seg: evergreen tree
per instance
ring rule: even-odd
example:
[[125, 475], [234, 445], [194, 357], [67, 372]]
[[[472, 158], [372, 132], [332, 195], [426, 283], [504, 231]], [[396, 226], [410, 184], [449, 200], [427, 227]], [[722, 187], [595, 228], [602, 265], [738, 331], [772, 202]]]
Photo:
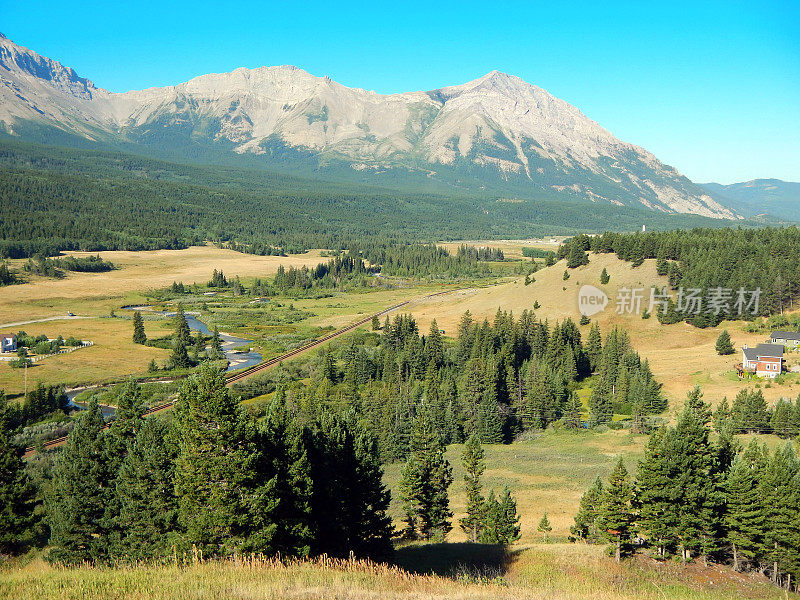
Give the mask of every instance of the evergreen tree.
[[[248, 550], [288, 556], [306, 556], [311, 553], [314, 534], [314, 503], [319, 494], [314, 488], [314, 463], [317, 450], [312, 437], [302, 430], [292, 417], [286, 402], [286, 396], [281, 385], [267, 407], [266, 414], [260, 424], [256, 439], [259, 452], [256, 459], [254, 487], [262, 495], [257, 508], [261, 521], [257, 535], [251, 535], [246, 545]], [[316, 460], [318, 467], [324, 469], [327, 449], [324, 444], [319, 450], [323, 458]], [[319, 479], [319, 491], [324, 489], [323, 480]], [[318, 534], [320, 541], [325, 537], [324, 532], [320, 530]], [[317, 514], [317, 522], [321, 516]]]
[[493, 489], [485, 502], [483, 511], [485, 516], [484, 525], [481, 535], [480, 542], [488, 544], [498, 544], [507, 545], [519, 539], [520, 535], [519, 517], [517, 513], [516, 502], [510, 493], [509, 489], [505, 486], [503, 494], [498, 502]]
[[716, 342], [715, 348], [717, 353], [720, 355], [729, 355], [734, 353], [734, 348], [731, 342], [730, 336], [727, 330], [723, 330], [720, 334]]
[[418, 407], [418, 412], [412, 429], [411, 452], [403, 473], [401, 484], [401, 495], [403, 502], [406, 526], [404, 534], [408, 537], [420, 537], [424, 539], [443, 539], [451, 528], [449, 519], [453, 516], [449, 508], [448, 488], [452, 482], [452, 468], [444, 457], [444, 448], [438, 432], [434, 428], [429, 407], [424, 403]]
[[632, 505], [633, 491], [629, 478], [628, 472], [621, 458], [620, 458], [611, 474], [607, 485], [603, 491], [601, 506], [598, 517], [598, 525], [604, 538], [610, 541], [614, 549], [616, 562], [620, 562], [621, 558], [628, 555], [631, 550], [630, 546], [635, 519]]
[[595, 372], [600, 366], [602, 358], [602, 341], [599, 326], [595, 322], [590, 329], [586, 344], [586, 354], [588, 357], [591, 372]]
[[29, 535], [33, 520], [35, 492], [27, 475], [22, 457], [22, 449], [12, 443], [10, 427], [11, 417], [5, 397], [0, 392], [0, 554], [11, 554], [21, 550]]
[[179, 523], [185, 531], [187, 546], [195, 545], [206, 556], [229, 555], [245, 549], [258, 550], [248, 543], [248, 537], [258, 538], [273, 524], [264, 522], [264, 506], [269, 504], [270, 499], [265, 490], [259, 493], [257, 486], [257, 467], [260, 457], [256, 449], [247, 423], [236, 402], [229, 394], [222, 374], [210, 367], [203, 367], [199, 374], [193, 375], [181, 386], [175, 408], [175, 420], [178, 450], [175, 466], [175, 490], [179, 500]]
[[210, 358], [217, 360], [222, 359], [224, 356], [221, 338], [217, 327], [215, 326], [212, 334], [211, 343], [210, 341], [211, 351]]
[[478, 418], [476, 430], [481, 442], [486, 443], [502, 443], [503, 439], [503, 425], [499, 414], [497, 400], [491, 396], [488, 392], [484, 392], [483, 398], [478, 408]]
[[570, 529], [571, 534], [577, 538], [591, 543], [599, 541], [599, 534], [597, 523], [600, 508], [603, 497], [603, 483], [599, 476], [592, 485], [587, 490], [581, 498], [578, 512], [574, 518], [574, 524]]
[[763, 555], [771, 563], [771, 576], [774, 583], [778, 585], [782, 583], [782, 576], [788, 572], [796, 571], [800, 541], [797, 523], [797, 476], [799, 467], [795, 451], [791, 444], [787, 444], [776, 449], [763, 471], [763, 475], [758, 488], [765, 520], [764, 546]]
[[575, 268], [582, 265], [588, 264], [589, 261], [587, 253], [583, 249], [580, 244], [574, 242], [571, 243], [567, 259], [567, 268]]
[[147, 340], [142, 316], [140, 311], [135, 311], [133, 318], [133, 342], [139, 344], [145, 344]]
[[379, 319], [377, 315], [373, 315], [371, 322], [371, 327], [373, 331], [377, 331], [381, 328]]
[[551, 530], [552, 532], [552, 527], [547, 516], [547, 513], [545, 512], [542, 517], [537, 526], [537, 530], [543, 534], [543, 539], [546, 544], [549, 540], [549, 534]]
[[312, 548], [314, 553], [347, 558], [351, 552], [359, 558], [384, 559], [391, 553], [391, 537], [393, 530], [390, 518], [387, 514], [390, 496], [382, 481], [383, 471], [378, 460], [377, 441], [358, 421], [354, 411], [343, 414], [324, 414], [312, 433], [309, 453], [313, 490], [311, 502]]
[[116, 493], [119, 510], [115, 525], [122, 534], [112, 549], [114, 557], [132, 561], [146, 560], [168, 556], [174, 546], [179, 544], [177, 517], [177, 499], [174, 493], [174, 463], [176, 448], [169, 438], [167, 425], [162, 419], [148, 419], [143, 422], [120, 467], [116, 480]]
[[175, 329], [175, 338], [179, 344], [185, 346], [190, 343], [191, 333], [185, 315], [182, 302], [178, 304], [174, 319]]
[[158, 372], [159, 368], [157, 362], [153, 359], [152, 358], [148, 366], [148, 373], [154, 373]]
[[718, 475], [714, 462], [715, 453], [709, 440], [710, 429], [708, 425], [711, 417], [710, 409], [703, 401], [699, 386], [687, 395], [686, 404], [674, 430], [673, 445], [670, 451], [670, 460], [674, 463], [676, 477], [672, 481], [681, 494], [677, 502], [680, 517], [677, 529], [677, 538], [684, 560], [688, 560], [693, 552], [706, 558], [708, 554], [716, 550], [716, 542], [719, 535], [719, 516], [722, 497]]
[[731, 409], [727, 397], [723, 397], [722, 401], [719, 404], [713, 415], [713, 424], [714, 428], [718, 433], [727, 432], [733, 432], [733, 424], [731, 418]]
[[194, 337], [193, 348], [193, 353], [195, 361], [199, 361], [201, 357], [200, 355], [204, 352], [205, 348], [205, 340], [201, 333], [198, 331]]
[[608, 284], [610, 280], [610, 276], [608, 273], [606, 268], [604, 267], [601, 273], [600, 278], [600, 282], [603, 286], [604, 285]]
[[193, 365], [186, 350], [186, 346], [176, 338], [173, 342], [173, 350], [170, 356], [170, 361], [175, 368], [187, 368]]
[[676, 473], [671, 454], [674, 432], [661, 429], [651, 435], [646, 448], [644, 458], [640, 461], [636, 478], [637, 498], [636, 506], [639, 512], [639, 523], [642, 533], [648, 537], [651, 545], [656, 551], [659, 557], [664, 557], [674, 545], [677, 537], [677, 529], [680, 519], [679, 508], [675, 500], [681, 492], [676, 489], [675, 477], [680, 475]]
[[726, 507], [724, 522], [728, 542], [731, 548], [734, 569], [738, 571], [748, 563], [757, 562], [763, 551], [766, 526], [764, 506], [760, 494], [760, 486], [763, 479], [767, 461], [766, 451], [754, 438], [744, 451], [737, 457], [726, 477], [724, 484]]
[[46, 519], [51, 531], [50, 544], [52, 548], [48, 556], [51, 561], [69, 564], [108, 559], [108, 536], [106, 507], [114, 500], [114, 487], [107, 485], [116, 475], [109, 463], [103, 432], [104, 423], [97, 400], [92, 399], [86, 411], [79, 417], [75, 427], [69, 435], [65, 448], [56, 459], [53, 467], [52, 478], [45, 495]]
[[428, 361], [433, 361], [437, 368], [442, 366], [444, 363], [444, 345], [441, 333], [438, 327], [436, 320], [434, 319], [431, 324], [429, 334], [425, 341], [425, 348]]
[[462, 461], [465, 472], [464, 479], [466, 487], [467, 499], [466, 511], [467, 516], [460, 520], [461, 527], [472, 542], [477, 542], [480, 537], [485, 517], [484, 512], [484, 499], [481, 493], [482, 485], [480, 479], [485, 469], [484, 452], [477, 437], [473, 434], [466, 442], [462, 455]]

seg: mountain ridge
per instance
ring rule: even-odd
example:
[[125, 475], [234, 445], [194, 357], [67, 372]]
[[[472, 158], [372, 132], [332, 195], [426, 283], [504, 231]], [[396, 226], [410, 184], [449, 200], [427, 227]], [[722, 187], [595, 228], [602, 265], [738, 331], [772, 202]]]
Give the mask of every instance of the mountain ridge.
[[470, 82], [433, 90], [385, 94], [344, 86], [327, 77], [317, 77], [294, 65], [236, 69], [230, 72], [205, 74], [175, 85], [114, 93], [98, 87], [68, 67], [18, 45], [4, 36], [0, 40], [0, 130], [26, 140], [30, 126], [73, 134], [91, 142], [135, 145], [152, 150], [167, 148], [176, 153], [200, 152], [257, 157], [267, 165], [285, 165], [326, 176], [381, 182], [390, 179], [433, 184], [463, 191], [536, 198], [561, 198], [649, 208], [668, 213], [688, 213], [718, 218], [738, 218], [738, 214], [644, 149], [618, 139], [575, 107], [518, 77], [495, 70]]
[[765, 216], [772, 216], [792, 221], [800, 221], [800, 182], [791, 182], [773, 178], [760, 178], [747, 181], [729, 184], [720, 184], [711, 182], [699, 184], [716, 196], [727, 199], [726, 204], [733, 207], [738, 212], [746, 217]]

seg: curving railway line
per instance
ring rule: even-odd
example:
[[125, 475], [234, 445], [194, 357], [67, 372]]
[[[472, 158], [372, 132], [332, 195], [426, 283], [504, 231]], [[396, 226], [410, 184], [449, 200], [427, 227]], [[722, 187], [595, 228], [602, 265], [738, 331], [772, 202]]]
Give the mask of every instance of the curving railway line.
[[[270, 368], [299, 354], [355, 329], [369, 322], [375, 317], [383, 316], [414, 301], [422, 300], [458, 291], [462, 288], [438, 292], [399, 303], [363, 318], [343, 328], [316, 339], [287, 353], [234, 373], [225, 376], [226, 386], [239, 381], [256, 373]], [[142, 414], [146, 416], [172, 408], [175, 401], [172, 401], [150, 407]], [[42, 444], [42, 448], [46, 450], [65, 444], [67, 440], [67, 435], [49, 441]], [[26, 447], [23, 457], [29, 457], [37, 452], [37, 447]], [[104, 426], [109, 428], [110, 423]]]

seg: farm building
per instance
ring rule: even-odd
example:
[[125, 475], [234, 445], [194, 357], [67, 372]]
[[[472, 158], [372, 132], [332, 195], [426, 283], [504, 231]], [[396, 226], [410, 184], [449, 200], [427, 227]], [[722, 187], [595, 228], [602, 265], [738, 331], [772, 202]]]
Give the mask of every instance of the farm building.
[[15, 335], [2, 335], [0, 338], [0, 351], [5, 352], [16, 352], [17, 348], [17, 339]]
[[797, 348], [800, 343], [800, 332], [782, 331], [773, 331], [771, 335], [771, 340], [772, 344], [780, 344], [787, 348]]
[[759, 344], [755, 347], [751, 348], [746, 345], [742, 347], [743, 358], [742, 367], [743, 371], [755, 374], [760, 377], [774, 378], [782, 372], [783, 360], [784, 346], [779, 344]]

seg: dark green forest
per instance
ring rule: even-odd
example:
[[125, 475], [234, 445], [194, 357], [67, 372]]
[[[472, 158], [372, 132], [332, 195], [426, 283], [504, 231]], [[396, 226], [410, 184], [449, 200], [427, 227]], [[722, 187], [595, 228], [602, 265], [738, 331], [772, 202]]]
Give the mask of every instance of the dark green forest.
[[299, 252], [311, 248], [348, 249], [371, 241], [428, 242], [450, 239], [534, 236], [548, 234], [567, 234], [582, 230], [636, 230], [646, 223], [652, 230], [682, 226], [719, 226], [726, 223], [689, 215], [668, 215], [623, 207], [574, 204], [556, 201], [501, 201], [497, 198], [396, 192], [383, 189], [302, 179], [268, 172], [217, 166], [184, 165], [120, 153], [58, 148], [6, 141], [0, 143], [0, 256], [16, 258], [37, 255], [55, 255], [62, 250], [83, 250], [180, 248], [205, 241], [236, 244], [260, 253], [273, 253], [277, 247], [286, 252]]
[[[628, 415], [632, 429], [646, 432], [667, 404], [646, 360], [641, 360], [623, 331], [614, 329], [603, 338], [598, 327], [592, 326], [585, 337], [570, 319], [557, 324], [539, 320], [527, 311], [518, 318], [499, 310], [493, 322], [475, 322], [468, 312], [463, 316], [453, 343], [446, 343], [435, 321], [426, 335], [421, 333], [411, 315], [401, 315], [385, 322], [380, 332], [352, 334], [347, 342], [325, 350], [300, 373], [277, 372], [234, 385], [234, 393], [244, 399], [279, 390], [293, 405], [337, 408], [346, 407], [357, 410], [377, 439], [383, 461], [403, 460], [408, 454], [413, 422], [421, 406], [429, 413], [445, 444], [460, 443], [474, 435], [483, 443], [509, 443], [523, 431], [556, 425], [570, 429], [610, 423], [613, 414]], [[592, 376], [589, 420], [584, 417], [582, 404], [576, 394], [577, 387]]]
[[[598, 236], [579, 235], [559, 248], [558, 258], [567, 258], [569, 267], [576, 267], [588, 260], [584, 252], [613, 253], [638, 268], [645, 259], [656, 259], [657, 274], [668, 277], [673, 299], [661, 302], [657, 315], [661, 322], [667, 324], [684, 320], [698, 327], [716, 326], [724, 319], [751, 319], [757, 316], [780, 314], [793, 307], [800, 294], [800, 229], [794, 226], [782, 228], [736, 229], [729, 228], [717, 229], [703, 228], [684, 230], [628, 234], [608, 232]], [[757, 304], [750, 304], [754, 290], [760, 290]], [[740, 302], [739, 292], [742, 288], [747, 292]], [[693, 295], [701, 301], [690, 300], [689, 293], [695, 290]], [[710, 304], [712, 297], [718, 301]], [[682, 288], [684, 295], [677, 294]]]

